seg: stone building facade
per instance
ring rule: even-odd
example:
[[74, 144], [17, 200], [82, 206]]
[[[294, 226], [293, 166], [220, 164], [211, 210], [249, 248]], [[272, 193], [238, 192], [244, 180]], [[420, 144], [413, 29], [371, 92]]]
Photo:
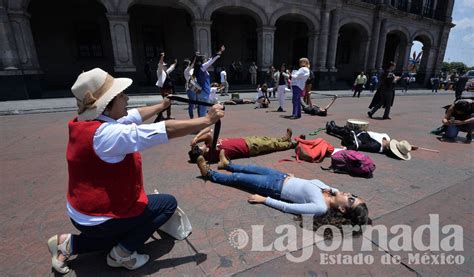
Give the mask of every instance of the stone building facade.
[[135, 86], [147, 84], [145, 65], [149, 63], [154, 78], [159, 53], [165, 50], [167, 60], [182, 59], [192, 56], [195, 51], [211, 55], [221, 43], [227, 46], [226, 52], [216, 65], [232, 71], [231, 65], [241, 63], [244, 69], [239, 73], [231, 72], [237, 82], [245, 78], [246, 68], [252, 61], [256, 61], [261, 73], [271, 65], [279, 66], [283, 61], [289, 65], [296, 65], [299, 58], [305, 56], [310, 59], [312, 69], [317, 76], [316, 87], [320, 89], [334, 88], [338, 83], [350, 81], [358, 71], [372, 72], [379, 70], [389, 61], [395, 61], [399, 72], [406, 70], [413, 41], [423, 42], [423, 54], [417, 80], [422, 83], [427, 81], [433, 72], [440, 72], [452, 23], [453, 0], [253, 0], [21, 0], [0, 0], [0, 100], [64, 96], [79, 73], [98, 66], [117, 76], [133, 77]]

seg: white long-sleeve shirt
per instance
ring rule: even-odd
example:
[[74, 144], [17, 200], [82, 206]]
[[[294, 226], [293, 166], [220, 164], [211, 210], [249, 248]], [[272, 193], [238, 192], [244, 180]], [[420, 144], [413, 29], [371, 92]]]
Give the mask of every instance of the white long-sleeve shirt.
[[206, 62], [202, 64], [201, 69], [204, 72], [206, 72], [211, 65], [219, 58], [220, 58], [220, 55], [217, 55], [211, 58]]
[[186, 81], [185, 84], [185, 89], [187, 90], [189, 89], [188, 85], [189, 81], [191, 78], [193, 74], [194, 70], [193, 65], [192, 67], [191, 65], [187, 67], [184, 71], [184, 77]]
[[176, 64], [173, 63], [165, 72], [163, 63], [160, 62], [157, 69], [157, 79], [156, 86], [157, 86], [161, 88], [163, 85], [165, 81], [167, 76], [175, 69], [176, 65]]
[[291, 85], [293, 86], [297, 86], [302, 90], [304, 90], [306, 81], [310, 75], [309, 69], [306, 67], [302, 67], [300, 68], [295, 73], [294, 71], [291, 75], [292, 79], [291, 80]]
[[269, 206], [287, 213], [300, 214], [310, 214], [318, 216], [327, 213], [328, 207], [326, 203], [321, 189], [332, 190], [336, 192], [339, 190], [328, 186], [319, 180], [315, 179], [313, 180], [309, 180], [292, 177], [283, 185], [280, 198], [292, 202], [290, 203], [268, 197], [266, 199], [265, 204]]
[[[93, 148], [98, 157], [105, 162], [110, 163], [117, 163], [122, 161], [127, 154], [141, 151], [159, 144], [168, 143], [168, 138], [164, 121], [158, 123], [146, 124], [142, 124], [142, 118], [137, 109], [128, 110], [128, 115], [117, 120], [112, 119], [106, 116], [102, 115], [96, 119], [104, 121], [95, 132], [93, 139]], [[67, 212], [70, 218], [71, 218], [80, 225], [89, 226], [97, 225], [103, 223], [111, 217], [97, 216], [91, 216], [83, 214], [77, 211], [67, 202]]]

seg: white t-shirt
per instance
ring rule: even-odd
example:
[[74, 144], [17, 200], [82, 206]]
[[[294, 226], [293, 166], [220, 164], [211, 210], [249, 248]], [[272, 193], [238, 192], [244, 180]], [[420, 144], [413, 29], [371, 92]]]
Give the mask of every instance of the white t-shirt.
[[381, 144], [381, 149], [379, 151], [381, 154], [383, 151], [383, 142], [382, 144], [383, 138], [386, 138], [387, 141], [390, 141], [390, 137], [385, 133], [380, 133], [368, 131], [367, 133], [368, 133], [371, 138], [375, 140], [379, 143]]
[[216, 87], [211, 87], [210, 92], [209, 99], [211, 103], [216, 103], [218, 100], [217, 94], [218, 88]]
[[226, 71], [222, 70], [220, 74], [221, 79], [221, 83], [223, 83], [227, 81], [227, 76]]

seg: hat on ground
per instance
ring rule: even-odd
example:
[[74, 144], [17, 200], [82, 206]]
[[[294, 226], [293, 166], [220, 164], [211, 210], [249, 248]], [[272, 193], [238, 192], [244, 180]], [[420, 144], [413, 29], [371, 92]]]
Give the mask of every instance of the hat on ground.
[[89, 71], [81, 73], [72, 87], [71, 90], [77, 101], [78, 111], [78, 121], [93, 120], [103, 113], [103, 112], [112, 99], [127, 88], [132, 84], [132, 80], [128, 78], [115, 78], [100, 68], [95, 68]]
[[391, 152], [401, 159], [406, 160], [410, 160], [411, 156], [410, 152], [412, 149], [412, 147], [408, 141], [404, 140], [400, 141], [400, 142], [394, 139], [393, 138], [390, 142], [390, 148]]

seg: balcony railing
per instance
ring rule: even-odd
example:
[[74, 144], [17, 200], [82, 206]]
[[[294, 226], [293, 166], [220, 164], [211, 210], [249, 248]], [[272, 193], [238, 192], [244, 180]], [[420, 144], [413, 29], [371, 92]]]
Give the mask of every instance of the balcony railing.
[[376, 4], [377, 2], [377, 0], [362, 0], [362, 2], [373, 4]]

